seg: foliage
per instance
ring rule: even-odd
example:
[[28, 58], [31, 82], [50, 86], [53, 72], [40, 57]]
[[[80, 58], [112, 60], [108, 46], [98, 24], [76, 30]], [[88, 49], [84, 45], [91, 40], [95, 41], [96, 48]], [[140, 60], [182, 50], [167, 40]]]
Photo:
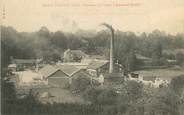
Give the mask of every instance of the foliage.
[[141, 97], [142, 97], [143, 93], [143, 84], [139, 83], [135, 81], [129, 81], [125, 82], [125, 83], [124, 87], [126, 91], [126, 93], [127, 95], [130, 100], [134, 101]]
[[[35, 32], [29, 32], [31, 33], [23, 32], [17, 32], [14, 28], [1, 26], [2, 36], [1, 42], [2, 44], [2, 53], [4, 54], [2, 57], [3, 62], [9, 63], [9, 57], [12, 56], [16, 58], [44, 58], [45, 62], [56, 61], [61, 60], [62, 62], [63, 53], [67, 48], [74, 49], [80, 49], [89, 54], [96, 54], [108, 56], [108, 52], [110, 40], [110, 31], [101, 31], [96, 33], [83, 31], [82, 35], [79, 33], [65, 33], [61, 31], [54, 32], [50, 32], [46, 27], [43, 27], [39, 30]], [[127, 63], [132, 63], [129, 61], [127, 61], [127, 58], [131, 58], [133, 54], [132, 52], [140, 54], [147, 57], [153, 58], [155, 66], [159, 61], [158, 65], [165, 65], [165, 58], [169, 58], [167, 55], [163, 54], [163, 50], [167, 50], [182, 49], [184, 45], [184, 35], [182, 34], [173, 35], [167, 34], [158, 30], [156, 30], [150, 33], [143, 33], [137, 36], [134, 32], [129, 32], [115, 31], [115, 61], [119, 60], [117, 61], [126, 67]], [[136, 69], [143, 65], [139, 64], [132, 64], [137, 65]], [[100, 51], [99, 48], [103, 50], [105, 51]], [[174, 58], [173, 56], [170, 58]]]
[[128, 54], [125, 67], [130, 71], [133, 71], [137, 69], [138, 67], [138, 62], [139, 64], [138, 60], [139, 61], [136, 56], [134, 51], [133, 51]]
[[77, 78], [72, 80], [72, 82], [71, 87], [70, 85], [71, 90], [76, 91], [74, 90], [79, 90], [80, 92], [84, 92], [87, 88], [91, 86], [91, 82], [89, 78], [87, 78], [84, 76], [80, 76]]
[[166, 114], [171, 115], [179, 115], [178, 111], [179, 103], [179, 99], [177, 95], [171, 90], [168, 88], [164, 88], [153, 92], [151, 97], [146, 99], [146, 101], [144, 101], [144, 105], [145, 111], [147, 114], [155, 114], [162, 115]]
[[184, 53], [180, 53], [180, 52], [176, 54], [176, 60], [178, 65], [183, 66], [184, 66]]
[[180, 96], [181, 96], [184, 91], [184, 75], [182, 76], [180, 76], [173, 78], [170, 84], [170, 86], [173, 91]]
[[[110, 36], [108, 31], [101, 31], [94, 34], [87, 34], [91, 36], [80, 35], [77, 33], [65, 33], [61, 31], [51, 32], [45, 27], [43, 27], [39, 30], [35, 32], [17, 32], [14, 28], [1, 26], [1, 43], [2, 53], [1, 57], [2, 67], [2, 80], [1, 78], [2, 93], [1, 97], [2, 103], [2, 114], [7, 115], [48, 115], [52, 114], [57, 115], [115, 115], [141, 115], [145, 114], [150, 115], [156, 114], [157, 115], [182, 115], [184, 106], [183, 80], [183, 76], [173, 79], [170, 86], [165, 89], [161, 88], [157, 90], [149, 89], [144, 89], [142, 84], [132, 81], [128, 81], [122, 84], [121, 93], [119, 94], [116, 89], [100, 88], [99, 87], [90, 85], [91, 81], [84, 77], [73, 80], [73, 90], [79, 89], [81, 92], [84, 99], [92, 103], [88, 105], [70, 104], [60, 104], [56, 103], [52, 104], [42, 104], [35, 99], [31, 93], [25, 99], [17, 99], [16, 97], [15, 86], [10, 82], [4, 79], [7, 75], [7, 71], [4, 70], [10, 62], [10, 56], [17, 58], [43, 58], [46, 63], [55, 62], [61, 60], [62, 62], [63, 53], [67, 48], [74, 49], [80, 49], [89, 54], [95, 54], [108, 55], [102, 52], [107, 52], [109, 48]], [[175, 59], [175, 55], [165, 55], [163, 51], [166, 50], [184, 49], [184, 34], [171, 35], [157, 30], [150, 33], [141, 33], [139, 36], [132, 32], [115, 31], [115, 60], [122, 64], [126, 69], [133, 70], [137, 69], [142, 66], [137, 60], [136, 53], [153, 59], [152, 65], [167, 65], [167, 59]], [[176, 58], [178, 65], [183, 64], [183, 54], [177, 53]], [[99, 48], [103, 50], [99, 52]]]
[[96, 104], [98, 102], [97, 97], [101, 92], [101, 89], [99, 89], [94, 87], [91, 87], [87, 88], [83, 94], [83, 97], [84, 99]]
[[97, 103], [104, 105], [107, 105], [112, 104], [110, 105], [117, 103], [116, 99], [117, 101], [117, 96], [118, 96], [116, 92], [112, 89], [105, 89], [102, 91], [101, 92], [96, 98], [97, 98]]
[[[116, 114], [123, 115], [141, 115], [145, 114], [150, 115], [154, 114], [159, 115], [182, 115], [182, 112], [183, 104], [178, 96], [170, 87], [152, 90], [152, 89], [141, 89], [143, 88], [141, 84], [134, 82], [131, 81], [126, 83], [126, 85], [122, 88], [122, 92], [121, 94], [117, 94], [114, 89], [103, 88], [97, 87], [90, 87], [85, 90], [83, 94], [83, 97], [87, 100], [92, 102], [92, 103], [88, 105], [72, 104], [61, 104], [57, 103], [49, 104], [42, 104], [37, 100], [33, 96], [31, 92], [28, 96], [22, 99], [17, 99], [13, 96], [14, 97], [13, 101], [4, 100], [4, 98], [1, 99], [5, 101], [6, 102], [2, 103], [2, 114], [7, 115], [42, 115], [48, 115], [52, 114], [57, 115], [79, 115], [83, 114], [92, 115], [112, 115]], [[12, 91], [8, 93], [10, 96], [13, 91]], [[151, 90], [153, 91], [151, 92], [145, 90]], [[3, 90], [3, 93], [5, 93], [5, 90]], [[181, 114], [178, 113], [180, 112]]]

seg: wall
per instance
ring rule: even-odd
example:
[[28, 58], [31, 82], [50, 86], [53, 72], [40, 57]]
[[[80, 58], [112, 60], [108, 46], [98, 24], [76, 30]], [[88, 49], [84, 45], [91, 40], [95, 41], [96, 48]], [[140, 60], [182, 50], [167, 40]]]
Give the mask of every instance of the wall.
[[60, 87], [64, 88], [68, 86], [69, 84], [69, 77], [63, 72], [59, 70], [60, 71], [58, 71], [50, 76], [48, 79], [48, 84], [55, 87]]

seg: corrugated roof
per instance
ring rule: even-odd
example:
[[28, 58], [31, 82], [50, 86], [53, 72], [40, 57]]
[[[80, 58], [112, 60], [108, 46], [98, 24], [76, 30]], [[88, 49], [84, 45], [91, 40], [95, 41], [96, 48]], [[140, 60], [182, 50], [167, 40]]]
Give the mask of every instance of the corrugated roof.
[[93, 60], [88, 66], [87, 68], [90, 69], [97, 69], [101, 67], [109, 62], [108, 60]]

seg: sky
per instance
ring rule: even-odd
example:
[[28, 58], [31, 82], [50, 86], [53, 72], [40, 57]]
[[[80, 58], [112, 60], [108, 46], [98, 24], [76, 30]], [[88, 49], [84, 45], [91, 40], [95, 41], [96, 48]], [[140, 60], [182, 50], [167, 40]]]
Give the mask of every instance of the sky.
[[[46, 26], [50, 31], [56, 31], [60, 30], [66, 32], [74, 32], [79, 29], [90, 30], [100, 30], [105, 28], [98, 26], [102, 23], [105, 22], [113, 26], [117, 30], [125, 31], [144, 32], [150, 32], [156, 29], [163, 31], [173, 34], [180, 33], [184, 33], [184, 0], [1, 0], [1, 21], [2, 25], [14, 27], [17, 31], [23, 32], [21, 31], [30, 32], [39, 30], [42, 26]], [[3, 17], [3, 11], [5, 15]]]

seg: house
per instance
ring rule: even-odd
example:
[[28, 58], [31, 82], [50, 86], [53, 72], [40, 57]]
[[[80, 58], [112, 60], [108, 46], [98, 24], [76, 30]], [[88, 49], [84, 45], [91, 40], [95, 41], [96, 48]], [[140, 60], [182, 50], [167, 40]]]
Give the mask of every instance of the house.
[[18, 67], [19, 65], [22, 66], [35, 66], [36, 62], [36, 60], [34, 59], [14, 59], [11, 61], [13, 64], [17, 64]]
[[153, 87], [155, 82], [156, 78], [155, 76], [145, 76], [141, 74], [136, 72], [131, 72], [133, 73], [129, 73], [126, 79], [127, 80], [133, 80], [134, 81], [143, 83], [144, 85]]
[[[109, 69], [109, 61], [107, 60], [101, 60], [95, 59], [93, 60], [89, 63], [89, 64], [87, 68], [87, 72], [91, 75], [95, 77], [97, 77], [101, 74], [103, 74], [108, 73]], [[120, 67], [118, 63], [117, 65], [115, 62], [114, 67], [114, 71], [115, 73], [120, 71]]]
[[[22, 71], [26, 69], [35, 69], [38, 63], [40, 63], [40, 60], [34, 59], [16, 59], [12, 57], [11, 58], [11, 64], [12, 64], [16, 65], [16, 71]], [[9, 65], [11, 66], [13, 65]], [[9, 67], [11, 68], [13, 67]]]
[[64, 53], [64, 58], [63, 56], [64, 60], [63, 58], [64, 62], [79, 62], [87, 55], [85, 53], [80, 50], [73, 50], [67, 49]]
[[48, 85], [56, 87], [60, 87], [64, 88], [71, 84], [73, 79], [75, 79], [79, 77], [80, 76], [88, 76], [90, 75], [86, 73], [83, 69], [74, 67], [75, 66], [67, 65], [58, 65], [54, 66], [50, 65], [48, 65], [46, 66], [39, 71], [39, 72], [43, 77], [43, 79], [47, 80], [48, 84]]
[[42, 77], [43, 79], [48, 77], [58, 70], [55, 66], [51, 65], [47, 65], [45, 66], [38, 71], [38, 72]]
[[109, 61], [107, 60], [94, 60], [90, 62], [87, 68], [87, 72], [91, 75], [95, 77], [98, 77], [101, 73], [105, 73], [108, 72]]
[[[170, 83], [173, 78], [181, 75], [184, 75], [184, 71], [178, 69], [178, 70], [170, 68], [171, 69], [154, 69], [144, 70], [136, 71], [133, 73], [138, 74], [138, 78], [135, 80], [141, 82], [146, 85], [150, 85], [154, 87], [160, 87], [160, 85], [164, 86], [162, 85], [166, 86]], [[131, 79], [129, 80], [132, 80], [132, 76]]]
[[48, 85], [56, 87], [63, 87], [69, 83], [69, 80], [66, 74], [58, 68], [55, 68], [57, 67], [50, 65], [48, 65], [39, 70], [39, 74], [41, 75], [44, 80], [46, 80]]

